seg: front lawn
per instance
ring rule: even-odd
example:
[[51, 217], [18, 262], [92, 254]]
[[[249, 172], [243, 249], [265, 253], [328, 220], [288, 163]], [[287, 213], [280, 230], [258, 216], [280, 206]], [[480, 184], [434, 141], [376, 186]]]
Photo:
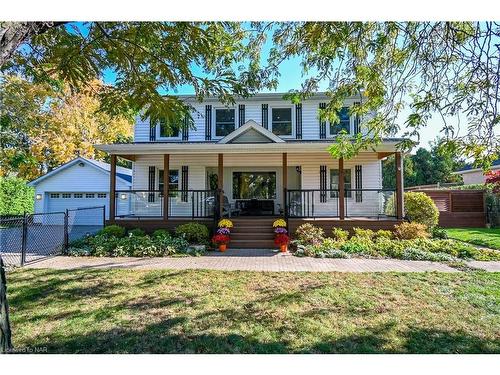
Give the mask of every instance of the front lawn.
[[482, 246], [485, 246], [494, 249], [500, 250], [500, 228], [458, 228], [454, 229], [445, 229], [449, 237], [455, 239]]
[[183, 271], [93, 270], [62, 271], [20, 269], [8, 274], [13, 340], [16, 347], [46, 347], [49, 353], [396, 353], [500, 353], [500, 274], [476, 272], [462, 273], [272, 273], [187, 270]]

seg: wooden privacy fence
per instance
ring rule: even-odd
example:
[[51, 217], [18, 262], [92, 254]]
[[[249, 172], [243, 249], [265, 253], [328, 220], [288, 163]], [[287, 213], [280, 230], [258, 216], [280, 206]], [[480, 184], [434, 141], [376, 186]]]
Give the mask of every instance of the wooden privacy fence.
[[435, 203], [438, 208], [440, 214], [439, 219], [439, 225], [442, 227], [486, 227], [485, 192], [482, 190], [424, 190], [411, 190], [423, 192], [428, 195]]

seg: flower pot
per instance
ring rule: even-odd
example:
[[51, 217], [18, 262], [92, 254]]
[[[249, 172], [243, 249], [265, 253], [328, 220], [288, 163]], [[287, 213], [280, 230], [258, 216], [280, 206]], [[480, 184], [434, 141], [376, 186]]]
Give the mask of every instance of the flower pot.
[[287, 252], [287, 246], [285, 243], [284, 245], [280, 245], [280, 252]]
[[219, 251], [222, 252], [226, 251], [227, 247], [227, 244], [219, 244]]

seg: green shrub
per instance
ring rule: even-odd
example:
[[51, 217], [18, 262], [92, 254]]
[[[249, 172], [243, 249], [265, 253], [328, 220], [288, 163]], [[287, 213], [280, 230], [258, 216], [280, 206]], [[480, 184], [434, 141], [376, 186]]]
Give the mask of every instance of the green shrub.
[[32, 213], [34, 208], [34, 190], [32, 187], [28, 186], [25, 180], [15, 177], [0, 177], [0, 215], [21, 215], [25, 212]]
[[323, 229], [315, 226], [309, 223], [305, 223], [298, 227], [295, 233], [295, 238], [297, 243], [301, 245], [314, 245], [321, 244], [324, 239], [324, 233]]
[[152, 233], [152, 237], [159, 237], [166, 236], [170, 236], [170, 232], [168, 230], [164, 229], [157, 229]]
[[338, 249], [340, 243], [330, 238], [325, 238], [323, 242], [311, 245], [299, 245], [297, 250], [294, 255], [299, 256], [305, 256], [323, 258], [347, 258], [350, 256], [345, 252]]
[[142, 237], [146, 235], [145, 234], [144, 230], [143, 230], [139, 228], [134, 228], [136, 229], [133, 229], [128, 232], [129, 234], [130, 235], [138, 237]]
[[383, 239], [381, 238], [388, 239], [392, 239], [393, 237], [393, 232], [389, 230], [379, 230], [374, 233], [374, 238], [377, 239]]
[[[406, 192], [404, 195], [404, 214], [410, 221], [420, 223], [425, 225], [429, 228], [432, 228], [438, 224], [439, 216], [438, 208], [430, 197], [424, 193], [420, 192]], [[391, 196], [387, 202], [385, 211], [387, 215], [394, 215], [395, 209], [395, 196]]]
[[353, 227], [354, 235], [354, 236], [370, 240], [374, 237], [375, 233], [372, 230], [368, 229], [364, 229], [355, 227], [354, 229]]
[[439, 239], [448, 239], [448, 235], [445, 229], [436, 226], [431, 229], [432, 238]]
[[346, 241], [347, 240], [349, 236], [349, 232], [341, 228], [333, 227], [332, 230], [332, 238], [337, 241], [342, 242]]
[[103, 235], [111, 236], [119, 238], [124, 237], [126, 233], [126, 229], [123, 227], [116, 225], [110, 225], [105, 227], [99, 232], [99, 233]]
[[199, 223], [193, 222], [189, 223], [183, 224], [177, 227], [175, 231], [177, 235], [185, 238], [189, 243], [200, 244], [209, 243], [209, 232], [208, 228], [204, 225]]
[[372, 245], [373, 247], [373, 242], [365, 237], [354, 236], [344, 243], [340, 244], [340, 250], [341, 250], [349, 254], [356, 254], [371, 253]]
[[408, 223], [410, 222], [404, 222], [395, 226], [395, 236], [400, 239], [404, 239], [408, 240], [420, 238], [428, 238], [429, 234], [426, 225], [414, 222]]
[[402, 255], [402, 259], [409, 260], [433, 261], [438, 262], [454, 262], [458, 260], [454, 257], [445, 253], [433, 253], [423, 250], [416, 248], [409, 248], [405, 249]]

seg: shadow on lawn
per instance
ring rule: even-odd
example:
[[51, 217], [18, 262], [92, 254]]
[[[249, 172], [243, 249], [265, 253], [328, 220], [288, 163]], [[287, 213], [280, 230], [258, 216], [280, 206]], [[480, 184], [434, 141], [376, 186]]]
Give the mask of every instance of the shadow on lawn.
[[342, 337], [328, 341], [319, 342], [311, 346], [306, 346], [302, 348], [292, 348], [287, 340], [269, 341], [261, 341], [251, 337], [246, 337], [239, 334], [230, 334], [226, 335], [177, 333], [170, 332], [187, 323], [186, 318], [172, 318], [156, 324], [148, 325], [144, 330], [122, 329], [115, 329], [104, 332], [96, 332], [88, 335], [67, 337], [63, 338], [59, 336], [49, 338], [48, 353], [230, 353], [282, 354], [291, 353], [337, 353], [341, 354], [354, 353], [500, 353], [500, 345], [499, 341], [489, 341], [473, 336], [457, 332], [448, 332], [436, 330], [419, 329], [411, 330], [405, 334], [406, 341], [399, 350], [390, 349], [390, 343], [386, 335], [390, 325], [368, 329], [362, 334]]

